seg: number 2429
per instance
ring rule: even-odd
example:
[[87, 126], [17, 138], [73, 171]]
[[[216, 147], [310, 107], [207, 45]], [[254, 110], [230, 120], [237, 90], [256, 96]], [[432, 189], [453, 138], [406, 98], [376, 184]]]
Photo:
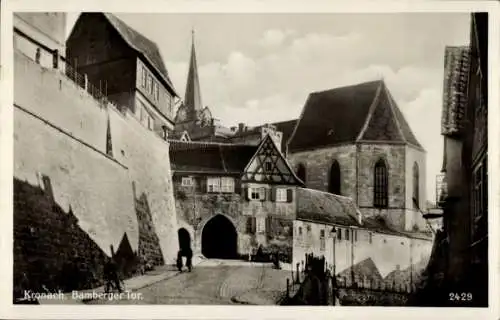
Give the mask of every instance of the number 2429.
[[470, 301], [474, 298], [473, 297], [472, 293], [467, 293], [463, 292], [461, 293], [449, 293], [449, 300], [452, 301]]

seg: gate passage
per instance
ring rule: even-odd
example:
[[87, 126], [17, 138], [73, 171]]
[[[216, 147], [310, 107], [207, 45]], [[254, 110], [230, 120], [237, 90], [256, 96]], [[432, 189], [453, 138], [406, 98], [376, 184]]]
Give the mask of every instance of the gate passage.
[[229, 219], [222, 215], [217, 215], [209, 220], [203, 228], [202, 237], [202, 254], [207, 258], [211, 258], [232, 259], [237, 258], [237, 232], [233, 224]]

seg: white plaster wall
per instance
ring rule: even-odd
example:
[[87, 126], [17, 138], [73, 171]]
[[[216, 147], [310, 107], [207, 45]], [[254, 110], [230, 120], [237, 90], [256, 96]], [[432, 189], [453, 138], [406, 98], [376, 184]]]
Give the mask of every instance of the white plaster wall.
[[[359, 229], [353, 228], [357, 233], [356, 241], [352, 240], [352, 235], [349, 240], [345, 240], [345, 230], [348, 227], [339, 226], [335, 226], [342, 229], [342, 240], [335, 239], [335, 261], [337, 274], [368, 258], [372, 259], [382, 277], [399, 268], [403, 270], [410, 267], [410, 264], [416, 264], [423, 260], [428, 261], [432, 248], [432, 240], [426, 240], [388, 234], [378, 233], [365, 229]], [[325, 256], [326, 261], [329, 265], [333, 264], [333, 239], [330, 232], [333, 226], [324, 224], [294, 220], [294, 227], [293, 252], [293, 266], [305, 259], [305, 254], [309, 253], [313, 253], [317, 256]], [[325, 250], [321, 250], [320, 243], [320, 230], [325, 230]], [[372, 243], [369, 242], [369, 233], [372, 233]], [[302, 227], [302, 238], [299, 234], [299, 227]], [[310, 232], [306, 231], [308, 226], [310, 227]]]

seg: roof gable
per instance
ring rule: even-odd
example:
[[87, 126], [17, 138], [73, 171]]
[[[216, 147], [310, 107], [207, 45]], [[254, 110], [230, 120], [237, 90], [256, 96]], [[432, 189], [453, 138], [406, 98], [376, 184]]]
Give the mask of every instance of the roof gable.
[[242, 181], [249, 182], [254, 182], [276, 184], [284, 184], [303, 185], [303, 183], [296, 175], [274, 142], [270, 135], [266, 135], [266, 136], [258, 147], [254, 155], [250, 160], [245, 168], [244, 173], [242, 177]]
[[360, 140], [377, 141], [384, 141], [403, 142], [405, 141], [402, 133], [399, 127], [391, 104], [392, 102], [384, 85], [382, 84], [375, 98], [371, 109], [367, 117], [364, 129], [360, 134]]
[[362, 141], [401, 142], [422, 148], [386, 86], [383, 80], [379, 80], [310, 94], [303, 109], [302, 113], [288, 143], [288, 151], [292, 152], [327, 147], [347, 143], [354, 143]]
[[171, 91], [177, 96], [178, 96], [170, 79], [159, 49], [156, 43], [147, 38], [111, 13], [102, 13], [108, 21], [115, 29], [127, 44], [141, 55], [141, 57], [157, 71], [159, 75], [168, 86]]
[[351, 277], [352, 274], [355, 274], [362, 279], [367, 279], [379, 282], [383, 280], [383, 278], [377, 266], [374, 261], [370, 258], [366, 258], [352, 266], [353, 267], [349, 266], [344, 269], [338, 274], [340, 278], [344, 278], [345, 279]]
[[324, 147], [344, 143], [355, 142], [359, 133], [362, 129], [371, 106], [380, 85], [380, 81], [374, 81], [351, 86], [338, 88], [321, 92], [311, 93], [308, 98], [302, 112], [294, 131], [291, 136], [287, 149], [291, 152]]

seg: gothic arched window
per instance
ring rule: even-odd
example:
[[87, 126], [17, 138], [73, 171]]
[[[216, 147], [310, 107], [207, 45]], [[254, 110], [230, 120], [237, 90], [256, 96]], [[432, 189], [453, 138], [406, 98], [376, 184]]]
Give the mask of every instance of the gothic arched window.
[[379, 159], [375, 165], [374, 172], [374, 207], [379, 208], [388, 208], [388, 172], [386, 164], [383, 159]]
[[298, 166], [297, 173], [297, 175], [301, 181], [302, 180], [305, 184], [306, 182], [306, 168], [304, 164], [300, 163]]
[[334, 160], [332, 164], [330, 169], [329, 186], [328, 191], [331, 193], [339, 195], [341, 194], [341, 175], [340, 166], [337, 160]]
[[413, 203], [413, 208], [419, 208], [420, 204], [419, 191], [419, 168], [417, 163], [415, 162], [413, 166], [413, 193], [412, 197]]

